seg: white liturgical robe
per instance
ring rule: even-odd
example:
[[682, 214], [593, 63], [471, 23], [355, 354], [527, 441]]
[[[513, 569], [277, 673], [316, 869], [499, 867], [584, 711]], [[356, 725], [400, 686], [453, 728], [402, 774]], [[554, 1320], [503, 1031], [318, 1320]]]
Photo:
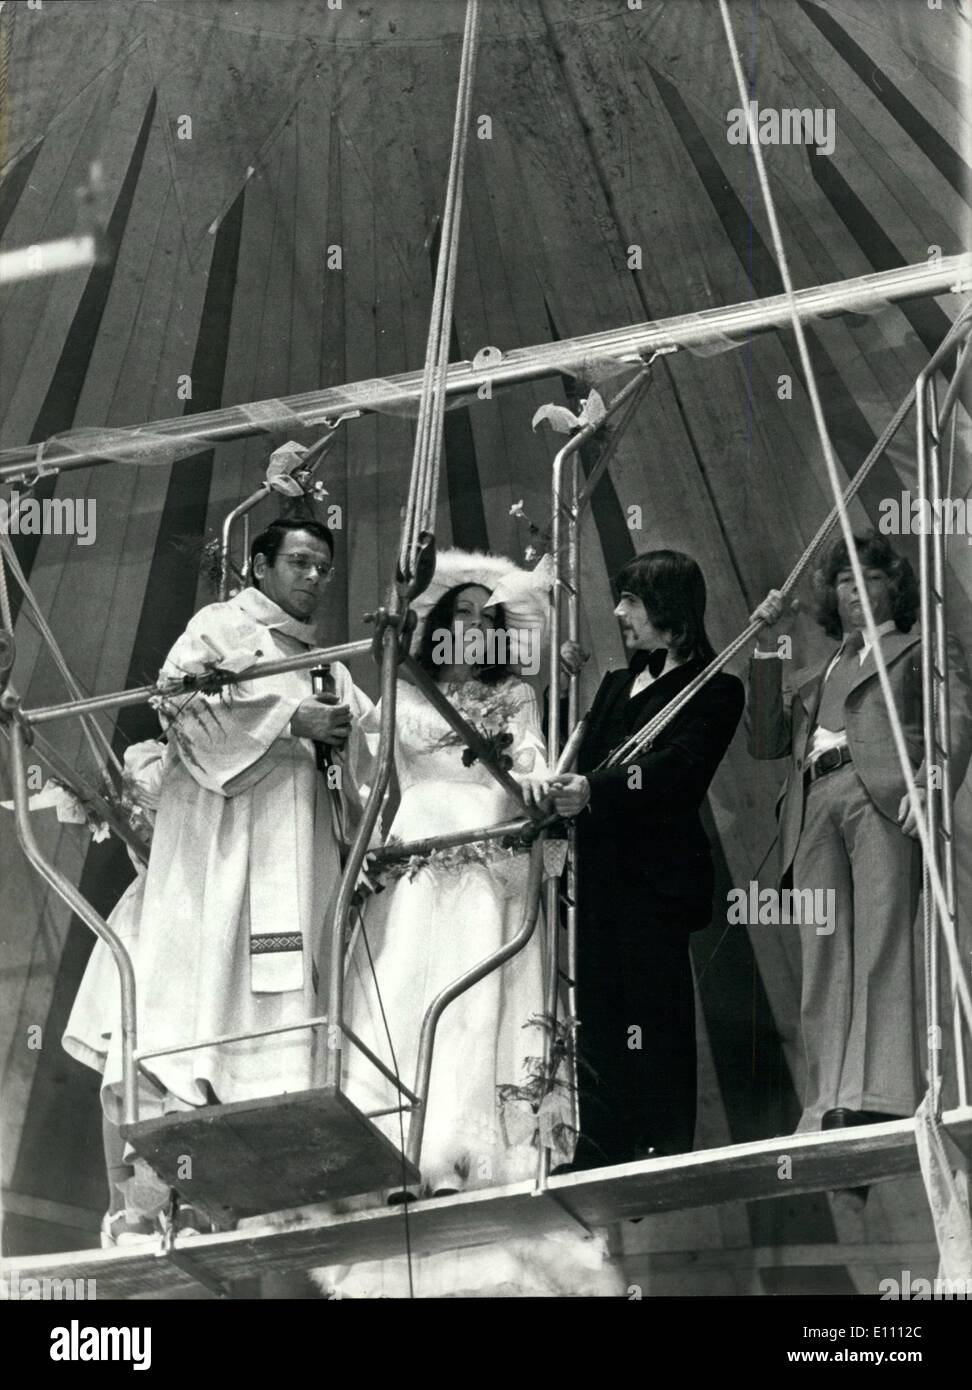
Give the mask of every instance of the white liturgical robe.
[[[308, 669], [234, 685], [215, 695], [180, 696], [166, 702], [161, 718], [177, 751], [162, 785], [135, 955], [139, 1049], [148, 1050], [296, 1023], [326, 1011], [331, 916], [341, 875], [327, 784], [316, 765], [314, 744], [289, 732], [293, 712], [313, 691]], [[309, 1029], [303, 1029], [146, 1060], [145, 1067], [158, 1084], [140, 1083], [140, 1118], [216, 1100], [225, 1104], [319, 1085], [322, 1048]], [[216, 666], [239, 670], [256, 663], [294, 656], [318, 644], [314, 627], [292, 618], [256, 589], [247, 588], [231, 600], [202, 608], [170, 651], [161, 675], [175, 677]], [[341, 664], [331, 664], [338, 699], [351, 707], [352, 729], [342, 766], [343, 779], [367, 780], [370, 754], [359, 722], [373, 707]], [[116, 1038], [107, 1063], [105, 1103], [110, 1118], [120, 1119], [121, 1071]]]

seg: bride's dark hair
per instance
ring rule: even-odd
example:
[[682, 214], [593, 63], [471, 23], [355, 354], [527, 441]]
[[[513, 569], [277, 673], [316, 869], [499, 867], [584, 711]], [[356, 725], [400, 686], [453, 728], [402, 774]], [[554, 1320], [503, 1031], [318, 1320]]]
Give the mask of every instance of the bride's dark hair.
[[[473, 581], [467, 581], [451, 588], [441, 595], [427, 615], [416, 659], [417, 663], [436, 680], [442, 664], [434, 660], [434, 653], [436, 634], [452, 630], [456, 605], [460, 595], [471, 587], [484, 588], [488, 587]], [[475, 677], [485, 684], [498, 684], [513, 673], [509, 663], [488, 663], [480, 666], [470, 668]], [[499, 631], [506, 628], [506, 615], [502, 604], [497, 604], [490, 611], [495, 615], [496, 627]]]

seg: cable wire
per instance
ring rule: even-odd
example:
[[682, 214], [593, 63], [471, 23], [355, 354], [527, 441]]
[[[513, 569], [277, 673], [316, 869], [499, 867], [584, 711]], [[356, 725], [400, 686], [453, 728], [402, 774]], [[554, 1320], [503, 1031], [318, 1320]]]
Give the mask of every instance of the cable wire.
[[972, 999], [949, 914], [947, 899], [935, 857], [926, 813], [918, 808], [920, 803], [915, 778], [879, 638], [848, 511], [843, 495], [837, 464], [798, 307], [788, 261], [747, 88], [727, 0], [718, 0], [720, 14], [728, 43], [740, 101], [745, 116], [759, 184], [792, 323], [811, 406], [842, 533], [865, 620], [865, 628], [873, 653], [896, 753], [912, 807], [916, 809], [916, 825], [926, 864], [929, 883], [938, 909], [941, 932], [948, 951], [953, 980], [957, 988], [968, 1027], [972, 1033]]

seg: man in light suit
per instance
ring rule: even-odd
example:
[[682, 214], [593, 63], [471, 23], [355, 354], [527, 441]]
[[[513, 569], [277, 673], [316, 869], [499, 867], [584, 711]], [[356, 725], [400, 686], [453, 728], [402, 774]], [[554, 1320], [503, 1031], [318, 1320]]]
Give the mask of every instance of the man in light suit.
[[[835, 914], [832, 932], [802, 927], [801, 1027], [807, 1067], [805, 1100], [799, 1130], [844, 1128], [913, 1114], [922, 1092], [918, 1050], [925, 1037], [918, 1023], [911, 934], [921, 886], [921, 862], [915, 819], [897, 757], [873, 654], [864, 632], [864, 616], [845, 544], [839, 540], [815, 574], [820, 626], [842, 644], [820, 667], [795, 673], [793, 691], [784, 695], [777, 637], [784, 603], [774, 589], [752, 615], [765, 621], [750, 668], [749, 751], [757, 759], [791, 758], [778, 806], [781, 874], [797, 890], [834, 890]], [[921, 635], [912, 631], [920, 602], [912, 565], [878, 535], [855, 541], [922, 806], [928, 775], [923, 759]], [[955, 640], [949, 638], [952, 786], [960, 787], [972, 752], [972, 696], [966, 659]]]

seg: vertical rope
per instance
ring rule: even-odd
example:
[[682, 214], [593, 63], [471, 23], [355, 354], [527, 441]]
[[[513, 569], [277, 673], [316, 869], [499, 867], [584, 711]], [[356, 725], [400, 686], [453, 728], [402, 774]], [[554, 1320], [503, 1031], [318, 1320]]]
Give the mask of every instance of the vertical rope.
[[[603, 766], [615, 766], [642, 753], [677, 716], [694, 695], [750, 641], [763, 625], [757, 621], [750, 624], [718, 654], [709, 665], [651, 720], [610, 754]], [[858, 471], [843, 492], [843, 501], [845, 505], [855, 497], [887, 447], [914, 403], [915, 389], [913, 385], [900, 404]], [[839, 509], [835, 505], [822, 523], [782, 585], [780, 592], [786, 598], [802, 577], [813, 557], [826, 540], [839, 520]], [[960, 334], [972, 313], [972, 305], [968, 305], [958, 316], [943, 340], [943, 346]]]
[[0, 10], [0, 168], [6, 163], [9, 132], [9, 115], [7, 103], [8, 74], [12, 44], [13, 10], [9, 5]]
[[[5, 562], [9, 563], [10, 569], [23, 593], [24, 599], [41, 637], [46, 644], [72, 698], [78, 700], [85, 699], [85, 693], [73, 675], [52, 631], [44, 616], [24, 574], [6, 531], [0, 528], [0, 573], [2, 585], [0, 601], [6, 593]], [[106, 763], [118, 773], [122, 773], [122, 765], [115, 753], [107, 736], [92, 716], [81, 715], [82, 729], [97, 768], [102, 768]], [[5, 615], [3, 624], [13, 631]]]
[[[749, 140], [798, 349], [818, 437], [823, 451], [828, 478], [837, 509], [839, 522], [864, 614], [866, 632], [872, 648], [896, 752], [912, 806], [917, 807], [919, 801], [914, 775], [879, 639], [847, 508], [843, 498], [836, 460], [821, 402], [815, 372], [808, 348], [761, 146], [749, 102], [749, 94], [726, 0], [718, 0], [720, 15], [726, 35], [741, 106], [746, 117]], [[948, 904], [934, 855], [927, 819], [920, 812], [916, 817], [918, 835], [925, 858], [929, 881], [938, 911], [953, 976], [958, 988], [968, 1026], [972, 1029], [972, 1000], [954, 934], [948, 930]]]
[[[2, 549], [0, 549], [0, 625], [13, 636], [13, 620], [8, 588], [5, 557]], [[1, 533], [5, 537], [5, 532]]]
[[468, 0], [440, 245], [431, 312], [408, 497], [404, 515], [399, 561], [401, 572], [409, 573], [414, 563], [419, 532], [434, 529], [441, 466], [442, 432], [454, 297], [473, 80], [478, 49], [481, 0]]

